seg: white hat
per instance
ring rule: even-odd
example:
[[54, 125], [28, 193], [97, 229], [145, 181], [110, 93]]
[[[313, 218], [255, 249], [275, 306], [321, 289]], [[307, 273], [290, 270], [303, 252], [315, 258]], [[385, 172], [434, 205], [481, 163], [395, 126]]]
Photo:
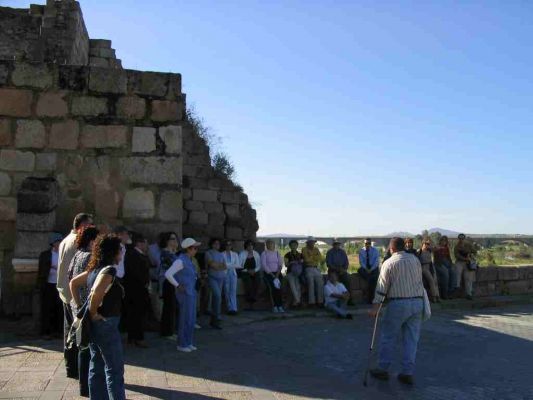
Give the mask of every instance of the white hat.
[[201, 244], [200, 242], [196, 242], [196, 240], [192, 238], [185, 238], [181, 243], [181, 247], [184, 249], [186, 249], [193, 246], [200, 246]]

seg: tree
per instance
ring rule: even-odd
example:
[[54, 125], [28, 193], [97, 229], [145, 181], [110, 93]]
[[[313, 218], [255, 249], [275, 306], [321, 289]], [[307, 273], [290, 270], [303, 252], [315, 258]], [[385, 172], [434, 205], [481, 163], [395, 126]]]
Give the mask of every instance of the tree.
[[227, 154], [219, 151], [214, 156], [212, 160], [212, 165], [217, 173], [222, 175], [231, 180], [233, 180], [234, 172], [235, 174], [235, 169], [229, 158]]

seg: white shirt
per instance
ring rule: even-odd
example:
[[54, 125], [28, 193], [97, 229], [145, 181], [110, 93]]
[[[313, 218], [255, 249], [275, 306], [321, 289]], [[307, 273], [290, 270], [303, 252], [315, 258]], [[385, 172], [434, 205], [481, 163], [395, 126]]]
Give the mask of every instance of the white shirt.
[[328, 281], [324, 287], [325, 303], [327, 304], [335, 302], [340, 299], [331, 296], [334, 294], [339, 295], [340, 295], [348, 292], [346, 288], [341, 282], [337, 282], [335, 285], [330, 281], [328, 279]]
[[173, 286], [177, 288], [180, 284], [175, 280], [174, 275], [185, 267], [182, 260], [177, 258], [167, 270], [165, 273], [165, 277]]
[[120, 279], [124, 277], [125, 274], [124, 259], [126, 251], [126, 249], [125, 245], [121, 243], [121, 260], [118, 265], [114, 266], [116, 267], [116, 277]]
[[[256, 268], [255, 267], [255, 272], [259, 272], [261, 268], [261, 261], [259, 253], [254, 250], [253, 251], [253, 256], [255, 260]], [[242, 250], [239, 256], [240, 260], [241, 269], [244, 268], [245, 263], [247, 259], [248, 254], [248, 250]]]
[[239, 256], [236, 252], [230, 251], [230, 253], [228, 256], [228, 252], [224, 251], [223, 256], [224, 254], [224, 258], [229, 273], [236, 274], [236, 270], [238, 269], [242, 269], [243, 267], [240, 262]]
[[52, 249], [51, 254], [51, 266], [48, 277], [47, 282], [53, 284], [57, 284], [57, 273], [58, 263], [59, 253]]
[[72, 298], [69, 287], [69, 278], [68, 271], [71, 261], [77, 250], [77, 246], [76, 242], [77, 234], [75, 230], [72, 230], [70, 234], [62, 241], [59, 247], [59, 254], [57, 276], [57, 289], [62, 300], [65, 304], [69, 304]]

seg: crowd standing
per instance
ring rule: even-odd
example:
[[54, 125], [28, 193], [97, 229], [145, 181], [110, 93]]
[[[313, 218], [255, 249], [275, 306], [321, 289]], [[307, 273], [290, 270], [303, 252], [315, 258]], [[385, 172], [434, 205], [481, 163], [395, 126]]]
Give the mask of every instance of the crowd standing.
[[[201, 328], [196, 319], [202, 312], [210, 315], [209, 326], [221, 330], [223, 302], [228, 316], [237, 315], [240, 309], [237, 296], [238, 280], [243, 283], [245, 310], [254, 310], [262, 283], [267, 289], [273, 313], [284, 313], [283, 282], [287, 281], [292, 299], [290, 307], [296, 309], [302, 307], [305, 299], [308, 307], [322, 307], [341, 319], [352, 319], [347, 307], [352, 302], [348, 256], [340, 241], [335, 240], [324, 258], [316, 245], [317, 241], [310, 237], [300, 252], [298, 241], [289, 242], [289, 251], [282, 257], [273, 240], [267, 240], [265, 250], [260, 255], [252, 241], [247, 241], [240, 253], [233, 251], [233, 242], [212, 238], [203, 257], [198, 253], [202, 244], [191, 238], [180, 239], [175, 232], [161, 232], [157, 242], [152, 244], [139, 232], [132, 232], [122, 225], [108, 233], [100, 232], [93, 224], [93, 216], [82, 212], [74, 218], [72, 231], [64, 238], [56, 232], [50, 238], [50, 248], [40, 254], [38, 280], [41, 296], [42, 317], [41, 332], [46, 336], [59, 335], [63, 325], [66, 376], [79, 379], [80, 395], [101, 399], [125, 399], [122, 331], [127, 334], [126, 344], [140, 348], [149, 347], [144, 337], [146, 322], [150, 317], [159, 323], [161, 337], [176, 337], [178, 351], [188, 353], [197, 350], [194, 341], [194, 330]], [[400, 332], [408, 336], [404, 341], [404, 376], [412, 376], [419, 331], [419, 310], [421, 291], [425, 286], [432, 302], [456, 296], [463, 280], [467, 299], [472, 299], [475, 274], [475, 250], [460, 234], [452, 256], [447, 237], [443, 236], [435, 248], [429, 239], [424, 239], [419, 250], [414, 249], [414, 241], [410, 238], [392, 241], [381, 265], [379, 250], [373, 246], [371, 238], [366, 238], [358, 256], [360, 266], [357, 273], [368, 285], [365, 300], [369, 303], [382, 303], [386, 298], [389, 302], [378, 367], [372, 374], [380, 379], [386, 377], [395, 339]], [[90, 347], [80, 349], [66, 340], [69, 330], [85, 302], [88, 306], [91, 322]], [[397, 267], [403, 272], [406, 264], [411, 270], [409, 277], [411, 284], [390, 284], [398, 278]], [[328, 268], [325, 282], [321, 270], [323, 263]]]

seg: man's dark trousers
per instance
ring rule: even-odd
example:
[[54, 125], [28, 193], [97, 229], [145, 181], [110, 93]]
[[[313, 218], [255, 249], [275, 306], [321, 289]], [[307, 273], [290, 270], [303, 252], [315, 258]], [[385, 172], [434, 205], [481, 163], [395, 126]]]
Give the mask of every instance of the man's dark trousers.
[[379, 276], [379, 268], [375, 268], [374, 270], [370, 270], [366, 268], [361, 267], [358, 271], [359, 275], [368, 282], [368, 294], [367, 292], [368, 297], [367, 299], [368, 303], [372, 303], [374, 296], [378, 278]]
[[72, 344], [71, 349], [67, 348], [67, 340], [70, 329], [73, 322], [74, 318], [71, 307], [67, 304], [63, 304], [64, 316], [64, 357], [67, 377], [72, 378], [78, 378], [78, 349], [76, 344]]

